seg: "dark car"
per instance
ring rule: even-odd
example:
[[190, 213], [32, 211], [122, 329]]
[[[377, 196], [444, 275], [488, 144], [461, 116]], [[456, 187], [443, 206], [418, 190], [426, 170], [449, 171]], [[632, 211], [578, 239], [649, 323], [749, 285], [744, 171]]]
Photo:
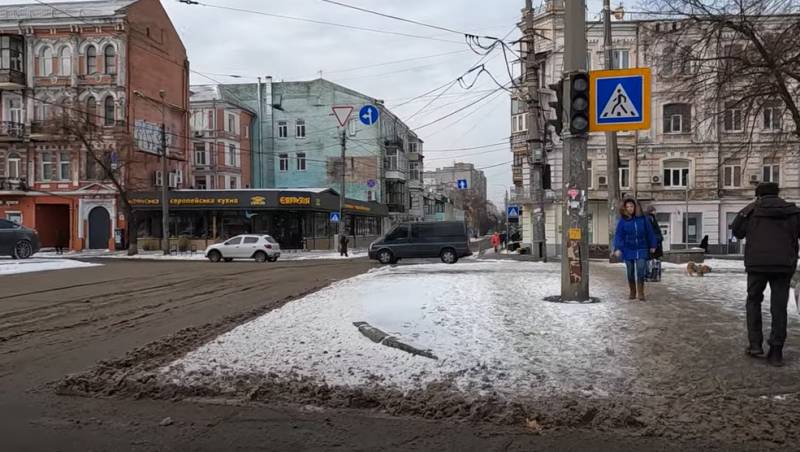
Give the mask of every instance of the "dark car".
[[7, 220], [0, 219], [0, 255], [8, 255], [16, 259], [27, 259], [40, 250], [40, 243], [38, 235], [36, 231]]
[[422, 222], [418, 223], [403, 223], [397, 226], [381, 238], [370, 245], [369, 252], [370, 259], [376, 259], [384, 264], [392, 264], [403, 258], [430, 258], [439, 257], [443, 262], [451, 264], [457, 262], [459, 258], [471, 255], [467, 230], [464, 222]]

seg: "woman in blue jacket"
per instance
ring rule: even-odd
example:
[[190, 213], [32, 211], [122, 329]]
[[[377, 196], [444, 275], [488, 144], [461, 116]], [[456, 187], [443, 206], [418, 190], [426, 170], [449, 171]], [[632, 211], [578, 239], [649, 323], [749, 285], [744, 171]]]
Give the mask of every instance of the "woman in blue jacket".
[[646, 271], [646, 264], [650, 254], [655, 252], [657, 245], [657, 238], [653, 230], [651, 223], [642, 213], [635, 199], [629, 198], [624, 200], [620, 210], [621, 218], [617, 224], [614, 242], [615, 255], [618, 259], [622, 259], [625, 263], [627, 268], [627, 275], [630, 291], [629, 299], [636, 299], [637, 293], [640, 301], [645, 301], [644, 286]]

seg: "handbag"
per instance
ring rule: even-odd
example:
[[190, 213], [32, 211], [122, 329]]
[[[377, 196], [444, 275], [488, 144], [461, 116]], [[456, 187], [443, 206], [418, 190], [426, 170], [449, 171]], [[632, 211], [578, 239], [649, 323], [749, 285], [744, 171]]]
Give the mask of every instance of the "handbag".
[[647, 262], [647, 268], [646, 281], [653, 282], [661, 282], [661, 261], [658, 259], [649, 259]]

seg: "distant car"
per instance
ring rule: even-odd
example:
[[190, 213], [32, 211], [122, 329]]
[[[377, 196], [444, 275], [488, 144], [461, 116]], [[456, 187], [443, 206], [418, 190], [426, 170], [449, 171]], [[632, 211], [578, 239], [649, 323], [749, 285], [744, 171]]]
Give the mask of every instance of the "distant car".
[[469, 238], [465, 224], [461, 222], [422, 222], [418, 223], [403, 223], [397, 226], [388, 233], [370, 245], [369, 250], [369, 259], [375, 259], [384, 264], [392, 264], [403, 258], [432, 258], [439, 257], [444, 263], [453, 264], [457, 262], [459, 258], [472, 255], [469, 245]]
[[27, 259], [40, 250], [40, 240], [36, 231], [5, 219], [0, 219], [0, 255], [8, 255], [15, 259]]
[[205, 251], [205, 256], [212, 262], [218, 262], [222, 260], [229, 262], [235, 259], [253, 259], [257, 262], [276, 262], [281, 255], [280, 246], [275, 239], [268, 235], [244, 234], [229, 239], [224, 242], [209, 246]]

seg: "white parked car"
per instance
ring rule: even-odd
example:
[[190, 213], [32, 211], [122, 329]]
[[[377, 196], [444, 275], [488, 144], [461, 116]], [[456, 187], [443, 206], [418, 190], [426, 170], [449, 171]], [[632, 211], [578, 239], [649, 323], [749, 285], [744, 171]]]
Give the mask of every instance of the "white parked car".
[[280, 247], [276, 240], [268, 235], [245, 234], [236, 236], [223, 242], [209, 246], [205, 251], [205, 256], [212, 262], [218, 262], [222, 260], [228, 262], [234, 259], [253, 259], [257, 262], [275, 262], [280, 256]]

